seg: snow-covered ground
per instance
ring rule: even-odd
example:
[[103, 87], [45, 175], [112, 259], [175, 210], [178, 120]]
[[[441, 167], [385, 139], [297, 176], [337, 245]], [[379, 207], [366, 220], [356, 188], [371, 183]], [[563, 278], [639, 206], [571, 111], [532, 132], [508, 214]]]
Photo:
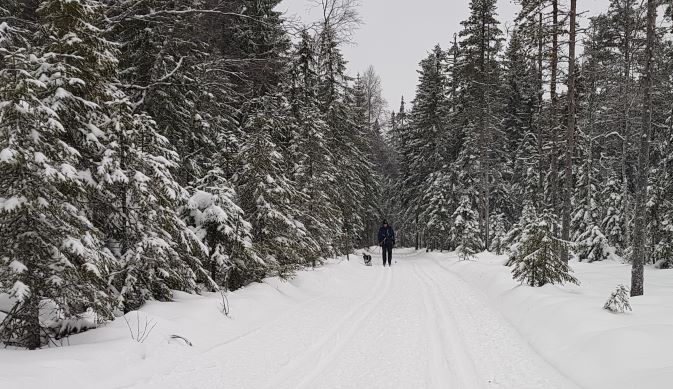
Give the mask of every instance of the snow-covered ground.
[[[0, 388], [364, 388], [611, 388], [665, 388], [673, 377], [673, 271], [656, 270], [646, 273], [646, 296], [633, 300], [634, 312], [617, 316], [600, 308], [619, 282], [628, 284], [629, 266], [614, 263], [572, 264], [583, 286], [531, 288], [512, 282], [508, 269], [501, 265], [503, 258], [485, 254], [472, 261], [459, 261], [454, 255], [396, 250], [393, 268], [382, 268], [376, 254], [373, 267], [365, 267], [360, 258], [334, 263], [313, 271], [303, 272], [287, 283], [273, 278], [229, 294], [231, 316], [226, 318], [220, 311], [221, 299], [218, 293], [202, 297], [178, 294], [175, 303], [148, 303], [141, 312], [127, 314], [129, 325], [121, 318], [103, 328], [70, 337], [69, 346], [36, 351], [0, 350]], [[155, 326], [143, 344], [131, 340], [131, 333], [143, 332], [146, 322]], [[170, 336], [178, 335], [191, 341], [193, 348]]]
[[632, 312], [617, 315], [601, 309], [618, 284], [630, 286], [631, 266], [610, 261], [589, 264], [573, 262], [572, 266], [581, 285], [551, 286], [532, 288], [512, 282], [508, 269], [501, 265], [505, 258], [483, 253], [476, 262], [447, 261], [443, 266], [449, 271], [459, 275], [474, 288], [480, 289], [539, 354], [576, 382], [587, 388], [624, 389], [659, 389], [670, 388], [673, 382], [673, 270], [645, 269], [645, 295], [631, 299]]

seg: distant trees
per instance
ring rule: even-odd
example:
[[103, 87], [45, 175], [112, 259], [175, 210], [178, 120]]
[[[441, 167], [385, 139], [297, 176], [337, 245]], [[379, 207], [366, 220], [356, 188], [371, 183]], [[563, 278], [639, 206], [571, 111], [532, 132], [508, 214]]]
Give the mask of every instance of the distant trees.
[[[433, 249], [456, 248], [458, 235], [445, 236], [446, 229], [455, 231], [455, 221], [445, 216], [465, 207], [464, 195], [478, 213], [481, 250], [510, 251], [519, 244], [528, 225], [538, 223], [538, 231], [527, 235], [541, 235], [543, 218], [545, 238], [536, 239], [536, 249], [558, 250], [545, 257], [566, 262], [570, 257], [594, 262], [619, 256], [634, 262], [634, 283], [642, 282], [642, 262], [671, 267], [671, 207], [667, 197], [671, 193], [671, 122], [670, 89], [671, 67], [666, 60], [673, 44], [664, 28], [647, 27], [651, 9], [631, 0], [613, 0], [604, 13], [591, 17], [587, 28], [579, 31], [577, 1], [523, 0], [504, 49], [493, 0], [471, 0], [470, 15], [446, 51], [436, 46], [421, 63], [416, 98], [405, 126], [396, 125], [392, 141], [399, 154], [401, 204], [406, 235], [417, 234], [416, 247], [425, 246]], [[643, 293], [635, 283], [631, 293]], [[583, 50], [578, 57], [576, 47], [581, 42]]]

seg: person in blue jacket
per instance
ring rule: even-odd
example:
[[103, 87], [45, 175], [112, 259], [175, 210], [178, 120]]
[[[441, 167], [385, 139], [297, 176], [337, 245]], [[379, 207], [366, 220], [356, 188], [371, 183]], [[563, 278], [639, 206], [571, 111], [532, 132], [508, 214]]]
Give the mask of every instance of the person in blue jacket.
[[395, 244], [395, 234], [393, 228], [388, 224], [386, 220], [383, 220], [382, 226], [380, 228], [378, 234], [378, 242], [382, 249], [383, 265], [385, 267], [387, 259], [388, 266], [391, 266], [392, 256], [392, 251]]

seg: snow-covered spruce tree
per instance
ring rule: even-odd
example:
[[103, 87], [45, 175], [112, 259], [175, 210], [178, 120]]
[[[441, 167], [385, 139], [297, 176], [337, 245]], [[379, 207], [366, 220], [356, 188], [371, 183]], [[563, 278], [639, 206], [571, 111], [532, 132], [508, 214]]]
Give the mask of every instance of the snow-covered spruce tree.
[[369, 119], [382, 115], [384, 101], [380, 88], [378, 76], [370, 67], [362, 78], [357, 77], [350, 94], [351, 116], [354, 124], [353, 139], [357, 149], [356, 158], [356, 172], [363, 186], [360, 203], [363, 214], [361, 228], [355, 233], [359, 234], [353, 239], [355, 246], [367, 246], [378, 243], [372, 233], [379, 229], [381, 221], [381, 215], [385, 215], [391, 222], [395, 222], [394, 216], [395, 212], [388, 207], [390, 196], [383, 196], [389, 177], [395, 174], [394, 158], [395, 153], [386, 143], [383, 137], [383, 130], [378, 119]]
[[146, 114], [134, 114], [132, 106], [120, 91], [118, 100], [110, 103], [111, 118], [105, 130], [108, 143], [97, 165], [94, 177], [98, 180], [97, 190], [104, 197], [96, 212], [102, 230], [106, 232], [109, 244], [117, 259], [110, 278], [110, 285], [115, 291], [118, 308], [128, 311], [136, 309], [149, 299], [167, 300], [172, 297], [172, 290], [197, 292], [197, 282], [201, 282], [211, 289], [217, 288], [202, 263], [206, 250], [195, 234], [186, 225], [177, 212], [178, 206], [186, 201], [187, 193], [176, 181], [171, 172], [177, 165], [177, 155], [171, 148], [167, 139], [158, 134], [155, 122]]
[[452, 187], [450, 179], [446, 173], [438, 172], [430, 175], [423, 199], [424, 206], [419, 217], [427, 222], [425, 237], [428, 249], [433, 250], [449, 250], [451, 247], [451, 230], [453, 221], [451, 210], [456, 209], [450, 195]]
[[295, 59], [292, 73], [292, 84], [290, 90], [292, 113], [294, 117], [295, 129], [291, 149], [294, 165], [293, 169], [294, 177], [303, 199], [298, 205], [302, 208], [301, 219], [311, 237], [317, 242], [319, 247], [305, 253], [307, 261], [315, 265], [320, 259], [337, 253], [338, 240], [336, 235], [325, 233], [342, 224], [341, 213], [334, 200], [339, 196], [336, 178], [338, 174], [334, 156], [328, 145], [330, 130], [319, 109], [316, 95], [317, 75], [315, 55], [312, 38], [305, 31], [294, 53]]
[[557, 219], [548, 209], [525, 226], [518, 240], [511, 249], [510, 260], [513, 278], [528, 285], [538, 287], [548, 284], [574, 283], [578, 285], [578, 280], [570, 274], [571, 270], [568, 264], [559, 257], [559, 245], [564, 244], [554, 237], [554, 231], [558, 226]]
[[102, 247], [99, 233], [87, 218], [82, 205], [86, 191], [75, 166], [79, 165], [80, 155], [74, 147], [67, 142], [66, 129], [57, 113], [40, 99], [47, 92], [45, 83], [38, 78], [45, 59], [21, 35], [30, 36], [33, 32], [22, 32], [0, 20], [0, 232], [0, 294], [8, 294], [13, 306], [0, 324], [0, 342], [32, 349], [42, 346], [52, 337], [59, 337], [81, 328], [76, 319], [90, 309], [100, 320], [111, 316], [111, 301], [106, 292], [106, 281], [103, 277], [103, 270], [109, 259]]
[[367, 119], [364, 110], [364, 101], [355, 99], [353, 88], [349, 86], [350, 79], [345, 72], [346, 62], [341, 52], [337, 29], [326, 21], [317, 37], [319, 48], [317, 58], [318, 79], [317, 92], [319, 107], [330, 130], [327, 144], [333, 155], [338, 156], [335, 161], [337, 175], [335, 183], [339, 189], [339, 196], [334, 200], [341, 213], [342, 224], [332, 226], [331, 230], [339, 241], [338, 252], [344, 254], [351, 252], [356, 241], [362, 234], [366, 222], [375, 212], [379, 182], [374, 179], [374, 166], [372, 162]]
[[453, 220], [451, 236], [456, 246], [456, 251], [461, 259], [466, 260], [474, 257], [478, 253], [483, 250], [483, 242], [480, 237], [480, 231], [478, 221], [478, 214], [473, 208], [469, 197], [465, 195], [461, 197], [459, 205], [454, 212], [452, 216]]
[[[289, 126], [291, 118], [286, 100], [281, 96], [269, 96], [252, 101], [250, 109], [251, 114], [245, 125], [246, 136], [238, 158], [242, 166], [234, 179], [241, 199], [241, 206], [252, 226], [252, 237], [255, 248], [263, 262], [266, 270], [273, 271], [284, 277], [290, 276], [301, 266], [305, 265], [304, 252], [313, 248], [317, 244], [307, 234], [305, 227], [299, 220], [297, 207], [300, 196], [294, 183], [286, 174], [284, 167], [286, 163], [273, 140], [273, 133]], [[262, 278], [267, 273], [260, 273], [257, 278]]]
[[45, 99], [58, 115], [84, 158], [79, 167], [90, 180], [89, 185], [91, 193], [89, 212], [94, 223], [105, 235], [106, 241], [116, 260], [108, 269], [111, 273], [109, 283], [117, 301], [117, 308], [126, 311], [136, 309], [149, 298], [164, 300], [171, 298], [173, 289], [195, 292], [197, 280], [214, 287], [200, 260], [204, 253], [203, 246], [175, 212], [179, 204], [186, 199], [186, 192], [174, 179], [171, 170], [176, 167], [177, 156], [164, 137], [158, 134], [155, 122], [145, 114], [135, 112], [135, 107], [117, 87], [117, 46], [103, 37], [103, 31], [95, 26], [105, 7], [100, 3], [92, 0], [50, 0], [42, 3], [38, 11], [44, 25], [47, 64], [42, 67], [50, 93]]
[[623, 313], [632, 310], [630, 303], [630, 292], [628, 288], [620, 284], [617, 288], [611, 295], [602, 308], [614, 313]]
[[505, 192], [501, 175], [499, 171], [504, 165], [498, 165], [505, 160], [503, 155], [504, 151], [500, 139], [504, 139], [501, 126], [501, 109], [503, 102], [498, 91], [501, 83], [500, 78], [501, 68], [498, 59], [504, 38], [496, 16], [496, 0], [470, 0], [470, 16], [460, 24], [464, 27], [459, 34], [461, 55], [457, 64], [460, 83], [462, 111], [459, 116], [466, 138], [461, 155], [464, 166], [469, 166], [468, 172], [472, 175], [472, 180], [477, 197], [472, 200], [478, 208], [480, 230], [485, 246], [490, 244], [490, 218], [496, 203], [504, 201], [498, 196]]
[[511, 266], [515, 258], [511, 255], [518, 242], [523, 234], [525, 228], [537, 218], [535, 208], [532, 203], [529, 201], [524, 204], [523, 209], [519, 219], [509, 230], [503, 239], [502, 245], [510, 255], [508, 261], [504, 264], [507, 266]]
[[224, 178], [224, 174], [221, 169], [213, 169], [204, 177], [198, 181], [196, 189], [189, 201], [185, 210], [188, 225], [208, 249], [208, 259], [204, 265], [210, 273], [210, 277], [219, 285], [223, 285], [228, 290], [235, 290], [245, 285], [247, 281], [253, 279], [258, 272], [262, 262], [257, 255], [252, 244], [251, 227], [250, 223], [245, 220], [243, 211], [238, 205], [238, 196], [230, 183]]
[[506, 226], [505, 215], [499, 214], [492, 219], [493, 226], [491, 228], [492, 234], [492, 238], [490, 246], [488, 250], [500, 256], [507, 248], [505, 242], [508, 232]]
[[45, 53], [45, 62], [40, 69], [41, 75], [47, 86], [48, 93], [44, 95], [44, 100], [58, 115], [71, 141], [83, 158], [78, 168], [84, 171], [92, 171], [91, 160], [105, 148], [106, 135], [102, 127], [107, 120], [107, 103], [116, 100], [115, 76], [118, 63], [116, 58], [117, 48], [115, 44], [105, 39], [102, 30], [97, 27], [105, 7], [97, 0], [46, 0], [39, 3], [37, 11], [41, 28], [39, 37]]
[[616, 260], [617, 258], [614, 247], [610, 246], [609, 242], [598, 226], [594, 225], [591, 225], [586, 232], [580, 235], [576, 240], [577, 254], [580, 261], [585, 261], [592, 262], [606, 260]]
[[648, 227], [649, 233], [649, 238], [652, 247], [651, 256], [651, 262], [658, 268], [673, 268], [673, 205], [670, 199], [673, 198], [673, 152], [668, 150], [673, 150], [673, 133], [670, 140], [662, 142], [656, 145], [654, 149], [662, 148], [664, 152], [660, 161], [652, 173], [652, 188], [649, 195], [648, 208], [650, 219]]
[[[287, 53], [291, 47], [291, 42], [282, 12], [277, 9], [282, 0], [239, 0], [224, 2], [216, 0], [208, 0], [216, 10], [228, 12], [234, 11], [241, 15], [232, 24], [232, 16], [219, 18], [220, 25], [216, 25], [213, 32], [221, 34], [223, 53], [226, 58], [234, 57], [244, 59], [239, 70], [244, 77], [239, 86], [245, 89], [245, 96], [252, 97], [261, 97], [278, 91], [278, 87], [283, 84], [289, 62]], [[222, 34], [221, 23], [233, 25]]]
[[[615, 249], [609, 245], [609, 242], [599, 227], [600, 221], [600, 211], [597, 199], [597, 189], [596, 189], [591, 155], [593, 152], [590, 140], [586, 146], [583, 141], [586, 136], [579, 136], [580, 140], [579, 144], [580, 148], [585, 147], [589, 149], [584, 151], [590, 155], [585, 157], [585, 162], [581, 167], [578, 182], [579, 186], [575, 197], [580, 204], [572, 220], [573, 236], [576, 252], [580, 261], [586, 260], [590, 262], [598, 261], [615, 258]], [[587, 137], [592, 138], [591, 131]]]
[[401, 138], [402, 176], [403, 188], [401, 192], [405, 206], [406, 218], [412, 222], [417, 247], [422, 244], [420, 237], [424, 235], [427, 220], [421, 219], [421, 214], [424, 209], [423, 197], [429, 198], [439, 196], [436, 192], [430, 195], [429, 190], [440, 190], [436, 185], [431, 185], [433, 179], [431, 175], [435, 173], [441, 174], [439, 170], [447, 164], [446, 155], [446, 147], [451, 144], [447, 130], [449, 102], [447, 98], [447, 88], [448, 84], [446, 54], [438, 44], [420, 63], [419, 79], [412, 110], [408, 117], [408, 124], [401, 128]]
[[[229, 75], [239, 80], [244, 79], [233, 65], [228, 66], [214, 47], [226, 39], [219, 33], [224, 25], [237, 27], [240, 23], [233, 23], [215, 12], [201, 13], [197, 9], [213, 10], [211, 1], [178, 0], [174, 1], [154, 0], [119, 0], [112, 2], [105, 16], [111, 23], [108, 33], [110, 38], [119, 41], [122, 48], [119, 58], [119, 77], [124, 91], [135, 105], [138, 112], [145, 112], [156, 121], [156, 127], [160, 134], [168, 139], [178, 153], [180, 169], [175, 172], [176, 178], [181, 185], [186, 185], [203, 176], [210, 170], [214, 153], [219, 152], [230, 159], [238, 144], [233, 144], [237, 135], [232, 97], [238, 95]], [[230, 4], [234, 9], [232, 13], [240, 10], [240, 4]]]
[[578, 168], [575, 195], [576, 210], [572, 216], [571, 226], [572, 230], [571, 240], [578, 243], [580, 236], [585, 235], [593, 229], [593, 227], [600, 224], [600, 209], [598, 201], [598, 191], [596, 186], [597, 180], [597, 170], [593, 162], [593, 134], [590, 128], [588, 133], [581, 131], [577, 136], [578, 149], [582, 156], [583, 163]]
[[623, 200], [622, 185], [616, 175], [614, 175], [608, 179], [607, 184], [603, 190], [602, 196], [605, 209], [605, 215], [601, 223], [601, 229], [607, 237], [609, 244], [615, 248], [617, 253], [621, 254], [625, 245], [623, 241], [624, 237], [624, 223], [623, 206], [622, 204]]
[[523, 24], [515, 27], [508, 45], [503, 63], [503, 84], [501, 92], [505, 97], [503, 113], [503, 130], [506, 141], [506, 156], [511, 174], [510, 178], [506, 174], [504, 178], [511, 186], [511, 197], [507, 200], [512, 203], [512, 213], [505, 215], [508, 222], [513, 223], [518, 221], [525, 203], [540, 204], [544, 189], [540, 179], [538, 140], [540, 136], [540, 106], [537, 81], [537, 70], [530, 57], [529, 49], [525, 34], [530, 33]]
[[[655, 127], [653, 137], [653, 154], [655, 163], [652, 170], [651, 194], [649, 195], [648, 208], [650, 222], [648, 227], [651, 249], [651, 262], [658, 268], [673, 268], [673, 200], [673, 148], [673, 113], [671, 109], [671, 102], [673, 98], [672, 85], [673, 64], [668, 59], [673, 53], [673, 41], [669, 39], [662, 39], [662, 43], [658, 41], [655, 55], [657, 74], [655, 102], [659, 108], [655, 109], [657, 125]], [[665, 17], [669, 24], [673, 19], [673, 9], [670, 7]]]

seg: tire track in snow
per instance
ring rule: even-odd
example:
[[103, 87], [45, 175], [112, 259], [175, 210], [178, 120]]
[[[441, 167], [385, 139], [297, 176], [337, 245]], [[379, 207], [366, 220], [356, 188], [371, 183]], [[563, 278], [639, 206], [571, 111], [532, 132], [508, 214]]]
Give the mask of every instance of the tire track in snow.
[[[270, 379], [263, 387], [271, 389], [298, 377], [303, 377], [298, 385], [290, 385], [294, 388], [305, 387], [321, 373], [338, 354], [341, 349], [348, 340], [357, 330], [361, 323], [365, 321], [385, 297], [392, 283], [392, 272], [386, 272], [380, 276], [374, 289], [378, 291], [383, 287], [383, 292], [374, 294], [348, 312], [315, 343], [299, 355], [291, 359], [281, 371]], [[311, 366], [315, 367], [309, 371]]]
[[[443, 342], [440, 335], [440, 331], [445, 330], [437, 326], [438, 319], [435, 310], [430, 308], [429, 303], [431, 299], [422, 277], [417, 269], [415, 263], [411, 266], [414, 274], [419, 282], [423, 306], [425, 315], [424, 316], [423, 325], [425, 332], [424, 337], [426, 349], [431, 351], [430, 354], [431, 358], [429, 364], [426, 368], [425, 376], [429, 378], [429, 387], [435, 388], [444, 385], [450, 381], [450, 374], [457, 375], [453, 368], [446, 357], [442, 346]], [[435, 323], [434, 327], [430, 324]]]
[[431, 278], [418, 263], [413, 263], [413, 269], [420, 282], [423, 291], [425, 308], [429, 312], [435, 328], [429, 328], [427, 336], [432, 336], [430, 341], [432, 350], [431, 370], [427, 374], [433, 378], [431, 388], [469, 388], [474, 389], [483, 387], [483, 380], [479, 379], [472, 359], [464, 342], [456, 332], [457, 326], [451, 316], [446, 311], [442, 301], [437, 297], [437, 291]]

